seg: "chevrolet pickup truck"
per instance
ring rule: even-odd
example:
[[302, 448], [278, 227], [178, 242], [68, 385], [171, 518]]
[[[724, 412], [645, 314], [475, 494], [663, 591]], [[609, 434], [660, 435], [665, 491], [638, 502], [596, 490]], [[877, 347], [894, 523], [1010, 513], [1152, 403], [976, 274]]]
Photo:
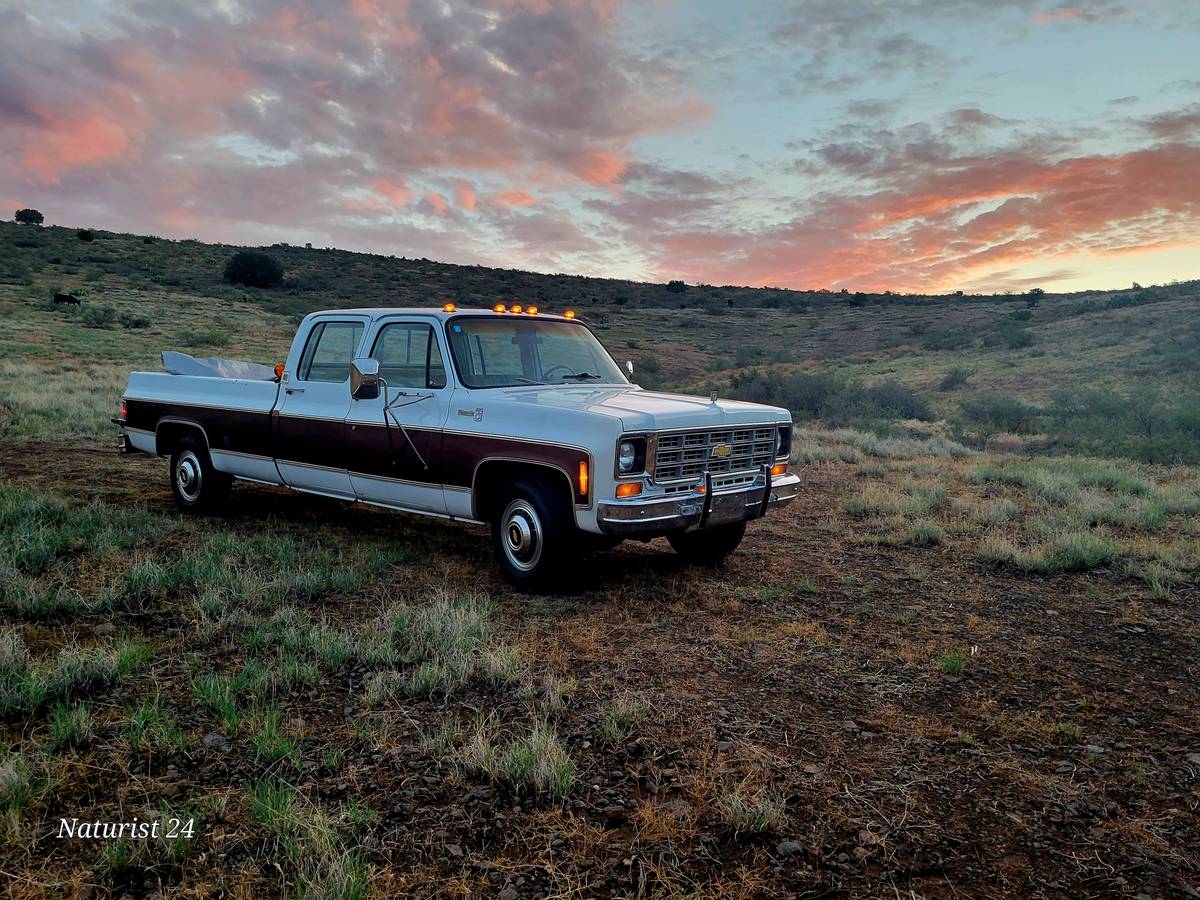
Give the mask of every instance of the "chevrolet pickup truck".
[[784, 409], [750, 403], [654, 392], [635, 386], [586, 325], [570, 311], [554, 316], [517, 305], [465, 311], [449, 305], [431, 309], [370, 308], [323, 311], [302, 319], [285, 362], [274, 368], [225, 360], [198, 361], [178, 353], [166, 373], [131, 372], [118, 420], [121, 450], [169, 458], [170, 485], [177, 505], [186, 512], [212, 511], [227, 499], [233, 479], [269, 484], [408, 512], [490, 526], [497, 559], [505, 577], [520, 588], [550, 585], [587, 548], [664, 535], [676, 551], [691, 560], [713, 562], [736, 550], [748, 522], [794, 500], [800, 479], [788, 470], [792, 419]]

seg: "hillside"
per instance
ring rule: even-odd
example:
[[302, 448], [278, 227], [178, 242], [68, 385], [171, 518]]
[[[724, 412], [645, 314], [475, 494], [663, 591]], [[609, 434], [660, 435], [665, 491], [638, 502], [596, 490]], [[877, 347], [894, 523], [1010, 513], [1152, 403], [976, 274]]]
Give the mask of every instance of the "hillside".
[[[945, 895], [1186, 895], [1200, 875], [1197, 795], [1200, 625], [1200, 467], [1069, 456], [1073, 449], [1176, 463], [1197, 453], [1197, 284], [1046, 298], [850, 297], [741, 289], [691, 289], [504, 272], [314, 250], [273, 248], [288, 273], [280, 290], [245, 290], [219, 280], [231, 247], [0, 225], [0, 713], [10, 739], [0, 751], [0, 853], [11, 882], [30, 896], [74, 885], [104, 895], [400, 896], [658, 896]], [[161, 348], [278, 362], [300, 313], [334, 305], [443, 303], [476, 305], [515, 300], [579, 309], [618, 358], [633, 358], [642, 384], [730, 393], [789, 405], [799, 421], [790, 459], [802, 486], [798, 501], [751, 526], [739, 551], [717, 566], [687, 566], [661, 538], [579, 558], [576, 582], [547, 597], [514, 593], [490, 557], [486, 529], [240, 482], [228, 507], [212, 516], [183, 516], [173, 505], [163, 460], [116, 454], [110, 420], [132, 367], [156, 368]], [[189, 822], [178, 840], [51, 840], [63, 815], [85, 822]], [[63, 289], [81, 305], [54, 304]]]
[[[1068, 449], [1166, 462], [1195, 461], [1200, 433], [1200, 377], [1193, 362], [1200, 350], [1200, 281], [1146, 288], [1041, 297], [1034, 307], [1027, 296], [898, 296], [694, 286], [677, 293], [664, 285], [451, 265], [424, 260], [285, 246], [268, 248], [286, 270], [282, 288], [259, 290], [224, 284], [220, 275], [235, 247], [98, 232], [85, 242], [72, 229], [28, 227], [0, 224], [0, 372], [0, 434], [46, 437], [68, 419], [70, 432], [99, 437], [130, 365], [154, 365], [158, 350], [175, 347], [268, 361], [282, 357], [295, 319], [311, 310], [339, 306], [458, 304], [467, 307], [519, 301], [551, 310], [575, 308], [584, 315], [617, 358], [634, 360], [637, 380], [648, 387], [705, 392], [715, 389], [791, 407], [799, 418], [887, 430], [898, 427], [941, 430], [978, 445], [998, 439], [1026, 449]], [[82, 384], [48, 359], [52, 345], [89, 374]], [[57, 290], [81, 296], [81, 308], [57, 307], [47, 302]], [[70, 390], [43, 390], [70, 382]]]

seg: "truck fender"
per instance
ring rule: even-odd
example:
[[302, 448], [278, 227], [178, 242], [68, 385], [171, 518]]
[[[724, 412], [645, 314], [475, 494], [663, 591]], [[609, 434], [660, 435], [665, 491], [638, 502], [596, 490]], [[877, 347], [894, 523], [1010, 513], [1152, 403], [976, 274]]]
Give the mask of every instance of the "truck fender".
[[156, 454], [161, 457], [170, 455], [179, 439], [185, 435], [199, 435], [203, 441], [206, 449], [211, 448], [205, 428], [197, 422], [179, 417], [168, 416], [161, 418], [157, 424], [155, 433], [156, 439]]

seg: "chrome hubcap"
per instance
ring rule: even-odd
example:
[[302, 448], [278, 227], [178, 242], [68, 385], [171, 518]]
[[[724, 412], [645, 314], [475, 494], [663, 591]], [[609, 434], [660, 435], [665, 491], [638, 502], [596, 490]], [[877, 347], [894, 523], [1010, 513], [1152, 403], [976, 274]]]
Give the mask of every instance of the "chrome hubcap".
[[176, 471], [176, 483], [180, 494], [187, 502], [194, 502], [199, 498], [202, 484], [202, 471], [199, 460], [191, 450], [183, 452], [178, 461]]
[[543, 544], [541, 523], [537, 513], [527, 501], [520, 499], [514, 501], [506, 508], [503, 519], [503, 549], [508, 560], [516, 568], [522, 571], [529, 571], [536, 567], [541, 557]]

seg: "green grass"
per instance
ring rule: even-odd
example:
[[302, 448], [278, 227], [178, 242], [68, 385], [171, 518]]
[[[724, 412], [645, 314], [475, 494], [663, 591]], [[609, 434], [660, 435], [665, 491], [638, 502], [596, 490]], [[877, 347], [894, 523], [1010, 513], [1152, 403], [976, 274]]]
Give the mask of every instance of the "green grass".
[[574, 783], [576, 764], [560, 741], [554, 726], [540, 720], [527, 727], [518, 726], [506, 738], [499, 734], [495, 719], [481, 718], [470, 731], [458, 753], [458, 762], [467, 773], [485, 776], [491, 780], [505, 785], [518, 794], [530, 793], [560, 800], [569, 793]]
[[187, 748], [189, 741], [179, 726], [174, 712], [157, 692], [141, 701], [128, 712], [129, 723], [126, 730], [126, 737], [132, 750], [145, 753], [171, 753]]
[[969, 659], [969, 655], [966, 651], [960, 650], [952, 650], [941, 655], [938, 660], [938, 667], [942, 673], [949, 675], [960, 675], [964, 670]]
[[737, 835], [745, 834], [756, 835], [777, 830], [782, 825], [785, 815], [785, 805], [782, 799], [766, 788], [751, 792], [742, 785], [730, 790], [724, 790], [718, 793], [715, 799], [715, 805], [722, 823]]
[[69, 704], [60, 702], [54, 706], [50, 713], [49, 720], [50, 735], [49, 744], [52, 749], [59, 750], [66, 748], [83, 748], [89, 745], [94, 737], [94, 725], [90, 708], [83, 702]]
[[599, 730], [601, 741], [607, 744], [621, 744], [629, 740], [650, 713], [650, 706], [643, 699], [627, 694], [623, 694], [605, 703], [601, 711]]

